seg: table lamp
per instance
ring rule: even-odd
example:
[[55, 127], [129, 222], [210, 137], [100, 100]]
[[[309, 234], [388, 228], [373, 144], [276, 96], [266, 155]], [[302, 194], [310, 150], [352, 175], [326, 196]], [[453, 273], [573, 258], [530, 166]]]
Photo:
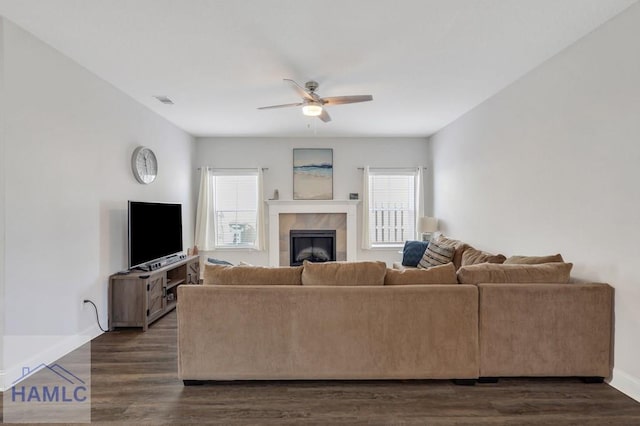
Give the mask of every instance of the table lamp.
[[423, 241], [430, 241], [432, 237], [433, 233], [437, 232], [438, 226], [438, 222], [437, 218], [424, 216], [425, 217], [420, 217], [419, 224], [419, 232], [421, 233]]

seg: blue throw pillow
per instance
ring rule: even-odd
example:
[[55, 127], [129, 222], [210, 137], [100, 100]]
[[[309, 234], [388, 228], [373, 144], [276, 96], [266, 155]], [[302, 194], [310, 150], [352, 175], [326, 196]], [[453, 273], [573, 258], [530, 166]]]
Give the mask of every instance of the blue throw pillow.
[[214, 258], [207, 258], [207, 261], [212, 264], [224, 265], [228, 265], [233, 266], [233, 264], [227, 261]]
[[402, 265], [407, 266], [411, 266], [416, 267], [422, 258], [424, 253], [427, 248], [429, 243], [426, 241], [419, 241], [406, 241], [403, 250], [403, 254]]

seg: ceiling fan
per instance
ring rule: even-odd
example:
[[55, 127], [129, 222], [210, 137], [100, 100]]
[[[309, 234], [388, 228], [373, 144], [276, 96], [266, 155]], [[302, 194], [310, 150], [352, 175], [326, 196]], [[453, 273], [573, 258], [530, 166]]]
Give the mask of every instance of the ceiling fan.
[[362, 95], [340, 96], [328, 97], [322, 98], [315, 92], [320, 85], [315, 81], [307, 81], [303, 87], [292, 79], [282, 79], [290, 83], [295, 91], [303, 98], [302, 102], [260, 107], [257, 109], [272, 109], [277, 108], [302, 106], [302, 111], [304, 115], [311, 116], [316, 116], [324, 122], [330, 122], [331, 118], [324, 107], [328, 106], [353, 103], [364, 102], [373, 100], [372, 95]]

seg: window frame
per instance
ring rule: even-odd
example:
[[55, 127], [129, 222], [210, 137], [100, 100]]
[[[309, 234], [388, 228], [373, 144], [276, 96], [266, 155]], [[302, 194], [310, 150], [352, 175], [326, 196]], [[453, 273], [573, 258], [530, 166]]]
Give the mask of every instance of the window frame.
[[[404, 247], [405, 241], [417, 238], [418, 232], [417, 222], [421, 214], [421, 193], [422, 189], [421, 180], [422, 179], [420, 171], [415, 168], [369, 168], [368, 183], [367, 205], [362, 207], [368, 210], [369, 225], [367, 230], [369, 239], [370, 248], [374, 250], [396, 249]], [[375, 204], [376, 201], [375, 178], [384, 176], [391, 177], [413, 178], [410, 187], [409, 184], [403, 193], [412, 198], [408, 202], [406, 207], [400, 209], [396, 208], [376, 209]], [[384, 229], [390, 225], [382, 224], [381, 232], [401, 232], [400, 236], [393, 241], [384, 243], [383, 238], [378, 238], [376, 231], [375, 216], [371, 213], [376, 210], [381, 211], [384, 219], [384, 212], [395, 212], [394, 217], [395, 222], [391, 228]], [[400, 222], [398, 224], [397, 212], [402, 212]], [[402, 231], [402, 227], [409, 228], [405, 231]]]
[[[247, 170], [237, 170], [229, 169], [227, 170], [217, 170], [212, 173], [213, 207], [210, 213], [212, 222], [215, 229], [215, 237], [213, 243], [213, 250], [258, 250], [258, 233], [260, 209], [258, 205], [260, 201], [260, 190], [259, 175], [257, 171]], [[220, 183], [216, 178], [229, 178], [234, 176], [241, 177], [251, 177], [255, 179], [255, 197], [254, 201], [255, 205], [253, 209], [238, 209], [239, 200], [236, 200], [236, 208], [231, 210], [219, 208]], [[242, 243], [243, 234], [248, 231], [246, 227], [238, 228], [237, 231], [224, 231], [221, 221], [221, 213], [229, 213], [235, 216], [235, 221], [226, 221], [228, 225], [235, 223], [249, 225], [252, 229], [254, 234], [252, 242]], [[238, 213], [254, 213], [253, 222], [238, 222]], [[220, 243], [220, 240], [233, 234], [233, 238], [239, 238], [238, 243]]]

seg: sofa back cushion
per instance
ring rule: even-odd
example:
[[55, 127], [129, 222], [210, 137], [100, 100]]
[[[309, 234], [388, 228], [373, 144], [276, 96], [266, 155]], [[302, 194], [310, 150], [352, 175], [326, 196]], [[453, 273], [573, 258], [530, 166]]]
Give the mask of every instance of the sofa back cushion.
[[539, 264], [555, 262], [565, 262], [560, 254], [554, 254], [556, 255], [540, 256], [512, 256], [506, 259], [504, 263], [507, 264]]
[[461, 267], [458, 271], [457, 276], [459, 283], [464, 284], [495, 283], [568, 283], [570, 278], [570, 273], [573, 263], [565, 263], [558, 262], [550, 263], [529, 265], [507, 264], [496, 264], [486, 263]]
[[437, 284], [457, 284], [456, 270], [452, 262], [445, 264], [446, 265], [437, 266], [426, 269], [406, 269], [402, 270], [392, 269], [387, 269], [384, 281], [384, 285], [414, 285]]
[[204, 284], [215, 285], [301, 285], [301, 280], [302, 266], [294, 267], [273, 267], [251, 266], [230, 266], [206, 264], [204, 274]]
[[505, 262], [506, 258], [504, 255], [500, 254], [496, 255], [469, 247], [463, 252], [462, 257], [462, 261], [461, 266], [474, 265], [472, 264], [488, 263], [501, 264]]
[[302, 276], [302, 285], [309, 285], [350, 286], [368, 286], [383, 285], [386, 271], [386, 263], [379, 261], [339, 262], [332, 262], [316, 263], [304, 261]]

